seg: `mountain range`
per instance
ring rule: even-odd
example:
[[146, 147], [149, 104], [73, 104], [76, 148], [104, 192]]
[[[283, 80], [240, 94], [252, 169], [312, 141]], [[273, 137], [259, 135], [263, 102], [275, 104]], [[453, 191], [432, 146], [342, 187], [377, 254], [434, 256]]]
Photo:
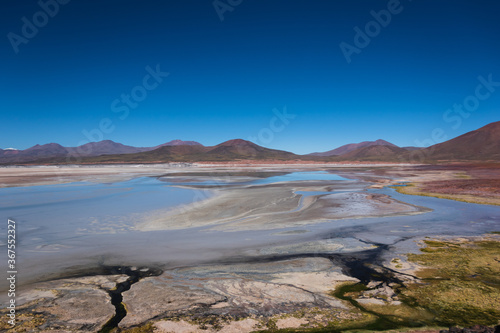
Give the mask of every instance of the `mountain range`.
[[500, 120], [452, 139], [426, 148], [410, 147], [400, 147], [384, 140], [368, 141], [349, 144], [324, 152], [300, 155], [285, 151], [266, 148], [242, 139], [229, 140], [214, 146], [206, 146], [194, 141], [175, 140], [153, 147], [135, 147], [125, 145], [108, 140], [93, 142], [77, 147], [64, 147], [56, 143], [52, 143], [34, 146], [25, 150], [5, 149], [0, 149], [0, 164], [35, 163], [45, 164], [56, 163], [147, 163], [215, 161], [260, 160], [295, 161], [321, 161], [325, 162], [344, 161], [416, 162], [483, 161], [500, 161]]
[[301, 156], [289, 152], [265, 148], [246, 140], [238, 139], [230, 140], [214, 146], [190, 145], [175, 145], [163, 146], [150, 151], [128, 154], [102, 155], [101, 156], [87, 157], [82, 158], [82, 163], [118, 163], [122, 162], [133, 163], [150, 163], [183, 162], [210, 161], [216, 162], [240, 160], [278, 160], [282, 161], [293, 160], [299, 160]]
[[4, 150], [0, 149], [0, 163], [18, 163], [35, 161], [40, 159], [57, 158], [69, 158], [73, 159], [77, 158], [95, 156], [121, 154], [130, 154], [150, 151], [167, 146], [202, 146], [200, 143], [193, 141], [174, 140], [154, 147], [136, 147], [125, 145], [109, 140], [104, 140], [97, 142], [92, 142], [76, 147], [65, 147], [56, 143], [52, 143], [40, 145], [38, 144], [25, 150], [7, 149]]

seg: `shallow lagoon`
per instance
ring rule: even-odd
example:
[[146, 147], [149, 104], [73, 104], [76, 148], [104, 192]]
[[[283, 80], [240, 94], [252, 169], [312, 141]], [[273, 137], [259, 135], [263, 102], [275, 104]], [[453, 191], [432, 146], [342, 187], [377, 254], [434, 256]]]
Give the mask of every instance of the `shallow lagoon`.
[[[165, 269], [238, 258], [253, 257], [266, 253], [266, 249], [288, 244], [328, 239], [333, 240], [339, 244], [335, 252], [346, 252], [360, 249], [360, 241], [367, 246], [371, 244], [392, 244], [394, 253], [404, 253], [417, 250], [414, 239], [435, 235], [474, 235], [500, 230], [500, 207], [480, 205], [427, 197], [411, 196], [400, 194], [389, 188], [369, 191], [386, 194], [404, 202], [433, 209], [433, 212], [418, 215], [336, 220], [304, 226], [267, 230], [225, 232], [209, 230], [205, 227], [174, 230], [144, 232], [134, 230], [134, 221], [150, 210], [190, 203], [196, 200], [196, 190], [181, 188], [152, 177], [143, 177], [127, 181], [108, 184], [76, 183], [61, 185], [33, 186], [0, 189], [0, 214], [2, 219], [12, 218], [17, 221], [19, 281], [20, 285], [72, 274], [80, 274], [100, 265], [118, 265], [159, 266]], [[237, 182], [252, 185], [264, 185], [278, 182], [324, 180], [330, 182], [341, 182], [347, 178], [324, 172], [297, 172], [286, 175]], [[325, 195], [331, 192], [318, 192], [313, 195]], [[288, 251], [300, 251], [300, 245]], [[2, 235], [6, 229], [2, 224]], [[184, 185], [176, 181], [175, 185]]]

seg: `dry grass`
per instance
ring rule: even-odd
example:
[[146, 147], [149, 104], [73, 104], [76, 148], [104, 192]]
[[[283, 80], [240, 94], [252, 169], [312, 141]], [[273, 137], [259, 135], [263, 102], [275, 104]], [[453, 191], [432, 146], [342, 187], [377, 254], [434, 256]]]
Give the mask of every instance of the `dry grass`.
[[500, 205], [500, 198], [494, 198], [485, 196], [481, 196], [469, 194], [448, 194], [433, 192], [431, 192], [425, 189], [423, 183], [411, 183], [406, 186], [395, 186], [396, 191], [403, 194], [414, 195], [426, 196], [459, 201], [471, 203], [481, 204], [496, 205]]

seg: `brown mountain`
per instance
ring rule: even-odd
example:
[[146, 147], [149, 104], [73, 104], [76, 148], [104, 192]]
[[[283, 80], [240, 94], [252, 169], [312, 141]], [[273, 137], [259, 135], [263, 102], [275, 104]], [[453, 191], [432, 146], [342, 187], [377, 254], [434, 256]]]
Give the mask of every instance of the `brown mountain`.
[[76, 147], [64, 147], [56, 143], [40, 145], [38, 144], [30, 148], [23, 150], [0, 150], [0, 163], [8, 164], [9, 163], [20, 163], [40, 161], [45, 162], [55, 160], [63, 164], [69, 155], [72, 159], [77, 158], [107, 155], [114, 155], [131, 154], [148, 151], [151, 151], [164, 146], [177, 146], [186, 145], [203, 147], [200, 143], [193, 141], [188, 141], [174, 140], [158, 146], [152, 147], [137, 147], [129, 146], [109, 140], [105, 140], [97, 142], [92, 142]]
[[380, 145], [385, 146], [389, 146], [398, 147], [391, 143], [381, 139], [374, 141], [363, 141], [365, 142], [347, 144], [332, 150], [323, 152], [312, 153], [308, 155], [315, 156], [334, 156], [343, 155], [361, 148]]
[[36, 160], [42, 158], [51, 158], [65, 156], [69, 153], [66, 148], [56, 143], [51, 143], [47, 144], [41, 145], [38, 144], [34, 146], [24, 150], [3, 150], [0, 156], [0, 162], [7, 163], [11, 163], [24, 162]]
[[[80, 162], [85, 163], [116, 162], [135, 162], [139, 163], [183, 161], [187, 162], [206, 161], [261, 160], [279, 160], [284, 161], [293, 160], [340, 161], [372, 161], [403, 162], [414, 161], [417, 156], [419, 162], [451, 161], [472, 160], [491, 160], [500, 161], [500, 122], [495, 122], [445, 142], [426, 148], [420, 149], [413, 147], [400, 148], [383, 140], [360, 142], [362, 143], [346, 145], [318, 156], [310, 155], [296, 155], [289, 152], [262, 147], [251, 142], [239, 139], [226, 141], [215, 146], [207, 147], [192, 141], [173, 140], [156, 148], [139, 148], [124, 145], [107, 140], [89, 144], [74, 148], [67, 148], [55, 143], [34, 146], [25, 150], [0, 150], [0, 163], [4, 164], [21, 163], [67, 163], [67, 157], [74, 149], [89, 150], [89, 155], [100, 155], [98, 156], [83, 156]], [[331, 153], [342, 154], [341, 156], [324, 156]], [[118, 150], [122, 154], [115, 154]]]
[[189, 145], [195, 145], [202, 146], [202, 144], [198, 142], [194, 141], [185, 141], [176, 139], [160, 145], [154, 147], [150, 150], [156, 149], [163, 146], [172, 146]]
[[218, 159], [277, 159], [279, 160], [294, 159], [298, 158], [298, 155], [284, 151], [265, 148], [246, 140], [236, 139], [224, 142], [208, 149], [206, 155]]
[[123, 154], [134, 153], [143, 151], [149, 148], [141, 148], [130, 146], [125, 145], [109, 140], [105, 140], [97, 142], [92, 142], [76, 147], [69, 147], [65, 149], [71, 154], [75, 154], [78, 156], [95, 156], [111, 154]]
[[47, 144], [41, 145], [38, 144], [34, 146], [23, 151], [22, 152], [23, 155], [36, 156], [42, 156], [46, 155], [55, 156], [63, 156], [67, 154], [67, 149], [62, 146], [56, 143], [51, 143]]
[[10, 156], [19, 154], [20, 151], [16, 149], [11, 148], [8, 148], [4, 149], [0, 149], [0, 156]]
[[168, 146], [179, 146], [184, 145], [203, 146], [199, 143], [194, 141], [190, 141], [174, 140], [168, 142], [157, 146], [151, 147], [137, 147], [129, 146], [109, 140], [104, 140], [97, 142], [91, 142], [81, 146], [73, 148], [68, 148], [68, 150], [73, 151], [77, 150], [80, 152], [80, 156], [98, 156], [103, 155], [126, 154], [138, 153], [140, 152], [151, 151], [161, 147]]
[[423, 155], [428, 160], [438, 161], [439, 160], [500, 160], [500, 121], [486, 125], [476, 130], [464, 134], [455, 138], [442, 143], [437, 144], [421, 150], [419, 154]]
[[333, 159], [336, 160], [366, 160], [394, 162], [423, 162], [456, 161], [500, 161], [500, 121], [487, 125], [452, 139], [426, 148], [416, 149], [401, 148], [390, 146], [372, 146], [359, 149]]
[[356, 161], [394, 161], [402, 154], [407, 153], [407, 150], [393, 145], [392, 146], [386, 145], [373, 145], [369, 146], [365, 146], [349, 152], [335, 158], [339, 160]]
[[173, 145], [171, 146], [163, 146], [154, 150], [135, 154], [126, 155], [122, 155], [124, 159], [132, 158], [136, 160], [155, 161], [182, 161], [184, 157], [188, 157], [199, 156], [205, 153], [206, 147], [199, 145]]
[[215, 146], [206, 147], [201, 145], [190, 145], [164, 146], [154, 150], [140, 153], [121, 155], [114, 155], [84, 158], [83, 162], [93, 163], [108, 162], [133, 162], [137, 161], [146, 162], [174, 162], [213, 161], [225, 161], [254, 159], [259, 160], [288, 160], [299, 159], [300, 156], [289, 152], [265, 148], [248, 141], [240, 139], [235, 139], [224, 142]]

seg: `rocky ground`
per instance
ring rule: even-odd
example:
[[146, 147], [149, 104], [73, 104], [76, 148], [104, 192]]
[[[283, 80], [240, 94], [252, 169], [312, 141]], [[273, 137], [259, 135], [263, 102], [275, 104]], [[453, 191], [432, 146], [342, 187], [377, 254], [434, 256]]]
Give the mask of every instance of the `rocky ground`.
[[[128, 313], [118, 326], [125, 329], [143, 325], [151, 321], [160, 332], [217, 332], [245, 332], [272, 327], [305, 327], [338, 320], [355, 319], [359, 314], [351, 313], [347, 305], [329, 294], [339, 282], [358, 281], [341, 273], [340, 269], [334, 267], [329, 259], [321, 258], [304, 258], [268, 263], [197, 267], [167, 271], [158, 276], [145, 277], [131, 286], [130, 290], [123, 293], [123, 302]], [[115, 310], [108, 294], [117, 284], [127, 280], [128, 276], [122, 275], [97, 276], [57, 280], [38, 284], [36, 288], [24, 291], [18, 299], [22, 305], [17, 308], [18, 323], [12, 332], [58, 330], [76, 332], [96, 332], [114, 315]], [[5, 322], [2, 328], [9, 328]]]
[[[440, 332], [439, 326], [446, 326], [446, 318], [465, 319], [464, 324], [478, 321], [487, 326], [478, 326], [468, 329], [450, 328], [449, 332], [494, 333], [493, 321], [482, 315], [500, 310], [493, 300], [495, 295], [484, 295], [484, 279], [494, 283], [497, 278], [500, 236], [493, 234], [477, 237], [422, 239], [422, 255], [410, 255], [409, 260], [397, 258], [371, 268], [369, 261], [362, 265], [372, 273], [362, 278], [365, 282], [345, 274], [345, 268], [335, 264], [335, 260], [321, 256], [278, 260], [212, 265], [175, 269], [163, 272], [137, 267], [113, 270], [114, 274], [62, 279], [41, 283], [35, 288], [24, 290], [18, 298], [17, 323], [13, 329], [3, 322], [0, 329], [16, 332], [98, 332], [116, 314], [109, 292], [129, 281], [134, 274], [145, 273], [122, 294], [127, 314], [117, 326], [124, 332], [235, 332], [272, 331], [289, 328], [304, 331], [315, 328], [334, 328], [346, 330], [364, 327], [369, 330], [391, 329], [395, 332], [416, 324], [429, 328], [413, 330], [417, 332]], [[430, 269], [438, 269], [456, 280], [454, 289], [465, 290], [469, 301], [462, 299], [463, 304], [480, 304], [484, 309], [476, 308], [475, 316], [468, 316], [457, 307], [455, 313], [443, 312], [444, 317], [440, 317], [439, 310], [453, 305], [456, 291], [439, 294], [441, 286], [437, 285], [432, 293], [425, 290]], [[477, 263], [465, 269], [457, 269], [454, 262], [477, 257]], [[469, 277], [489, 264], [491, 272], [479, 279]], [[432, 295], [439, 307], [433, 309], [434, 303], [426, 304], [425, 295]], [[275, 249], [268, 252], [276, 254], [280, 251]], [[301, 250], [311, 245], [303, 244]], [[487, 297], [485, 302], [477, 297]], [[2, 317], [7, 315], [2, 309]]]

